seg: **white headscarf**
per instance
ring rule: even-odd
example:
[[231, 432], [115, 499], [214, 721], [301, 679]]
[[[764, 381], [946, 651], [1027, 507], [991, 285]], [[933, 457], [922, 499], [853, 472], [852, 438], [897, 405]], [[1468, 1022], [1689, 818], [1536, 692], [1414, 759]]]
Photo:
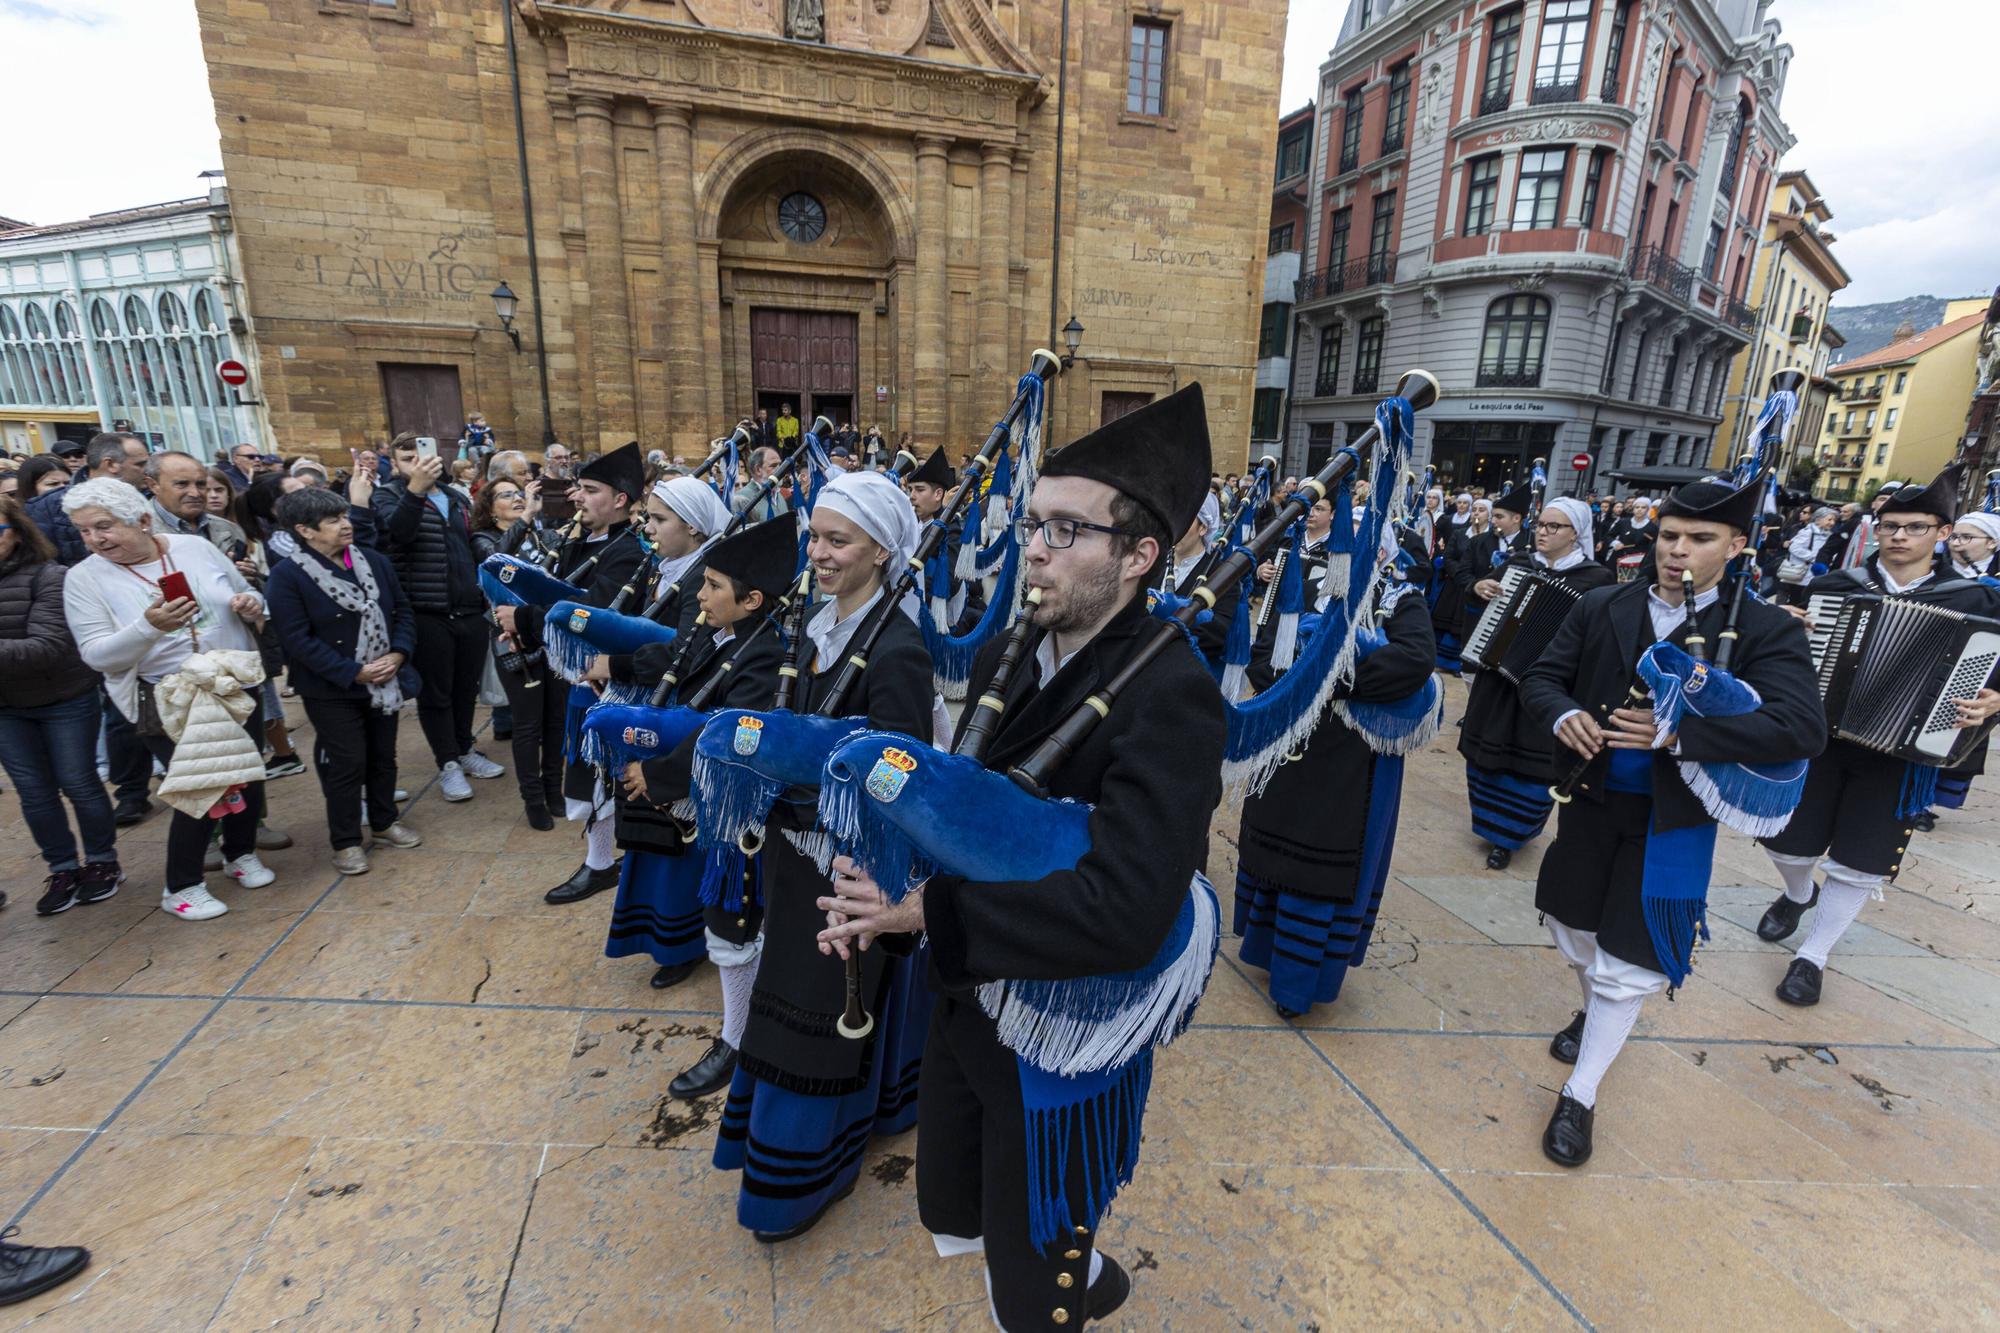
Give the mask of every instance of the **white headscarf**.
[[1546, 501], [1543, 508], [1561, 515], [1571, 523], [1576, 533], [1576, 548], [1587, 560], [1594, 549], [1594, 519], [1588, 504], [1574, 497], [1562, 497]]
[[1215, 540], [1222, 522], [1220, 503], [1216, 495], [1212, 491], [1204, 496], [1198, 516], [1203, 529], [1205, 540], [1211, 543]]
[[652, 494], [663, 502], [693, 530], [705, 538], [712, 538], [720, 534], [730, 521], [729, 509], [706, 483], [691, 477], [684, 476], [665, 479], [653, 485]]
[[816, 502], [853, 521], [874, 541], [891, 553], [891, 562], [886, 573], [891, 579], [908, 562], [918, 543], [920, 530], [908, 498], [900, 486], [879, 472], [855, 471], [830, 476]]
[[2000, 543], [2000, 515], [1975, 510], [1960, 515], [1955, 524], [1962, 528], [1970, 528], [1995, 541]]

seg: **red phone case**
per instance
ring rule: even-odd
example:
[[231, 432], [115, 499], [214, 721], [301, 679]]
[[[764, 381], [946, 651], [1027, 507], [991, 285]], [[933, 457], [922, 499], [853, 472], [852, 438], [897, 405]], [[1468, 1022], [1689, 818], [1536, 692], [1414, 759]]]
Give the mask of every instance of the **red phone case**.
[[160, 580], [159, 585], [163, 602], [170, 602], [181, 599], [191, 599], [193, 595], [186, 575], [180, 571], [167, 572]]

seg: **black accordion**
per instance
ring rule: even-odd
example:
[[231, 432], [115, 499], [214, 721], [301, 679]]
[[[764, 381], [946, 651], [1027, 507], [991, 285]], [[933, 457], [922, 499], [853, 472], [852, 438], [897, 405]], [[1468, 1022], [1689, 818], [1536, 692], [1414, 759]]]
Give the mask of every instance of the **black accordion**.
[[1923, 603], [1875, 594], [1857, 594], [1844, 597], [1814, 596], [1808, 599], [1809, 637], [1831, 736], [1919, 765], [1950, 768], [1961, 765], [1983, 741], [1995, 723], [1960, 729], [1955, 705], [1983, 689], [2000, 659], [2000, 621]]
[[1583, 592], [1567, 581], [1523, 566], [1511, 565], [1500, 574], [1501, 590], [1487, 605], [1461, 652], [1462, 665], [1476, 669], [1493, 670], [1515, 685], [1548, 647], [1566, 617], [1581, 599]]

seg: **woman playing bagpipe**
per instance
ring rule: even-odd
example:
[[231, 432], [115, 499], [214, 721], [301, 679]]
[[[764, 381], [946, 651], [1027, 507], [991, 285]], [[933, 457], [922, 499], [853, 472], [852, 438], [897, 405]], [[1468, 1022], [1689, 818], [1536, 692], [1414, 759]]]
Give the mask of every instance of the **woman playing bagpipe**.
[[[1808, 907], [1817, 905], [1812, 926], [1775, 993], [1785, 1003], [1807, 1007], [1819, 1002], [1828, 955], [1863, 908], [1899, 870], [1919, 814], [1928, 807], [1943, 771], [1836, 736], [1812, 762], [1798, 813], [1786, 828], [1763, 842], [1786, 888], [1760, 919], [1758, 936], [1773, 944], [1792, 935]], [[1807, 584], [1804, 599], [1883, 593], [1886, 605], [1904, 601], [1982, 617], [2000, 617], [2000, 589], [1956, 575], [1949, 557], [1936, 554], [1936, 542], [1950, 534], [1957, 511], [1960, 465], [1952, 464], [1927, 487], [1910, 484], [1884, 492], [1872, 528], [1880, 546], [1857, 567], [1837, 569]], [[2000, 709], [2000, 693], [1986, 687], [1957, 705], [1960, 728], [1979, 725]], [[1824, 857], [1824, 885], [1813, 884]], [[1787, 608], [1804, 619], [1805, 607]]]
[[[726, 853], [709, 856], [693, 846], [671, 811], [689, 795], [696, 731], [676, 744], [622, 764], [617, 826], [619, 844], [627, 849], [605, 953], [612, 958], [645, 951], [660, 965], [650, 984], [660, 989], [682, 981], [705, 954], [720, 972], [723, 1007], [721, 1034], [695, 1066], [675, 1078], [669, 1093], [684, 1100], [711, 1094], [727, 1084], [737, 1064], [761, 950], [762, 902], [756, 893], [757, 869]], [[699, 698], [704, 709], [762, 708], [776, 692], [783, 640], [763, 623], [794, 579], [798, 532], [791, 514], [782, 514], [709, 545], [703, 555], [696, 622], [672, 643], [643, 645], [633, 655], [634, 677], [655, 689], [656, 704], [646, 709], [612, 706], [593, 711], [586, 728], [645, 729], [663, 709]], [[657, 688], [671, 675], [663, 696]]]
[[[1512, 853], [1541, 834], [1554, 805], [1547, 788], [1558, 775], [1553, 737], [1524, 711], [1517, 686], [1495, 669], [1473, 672], [1457, 750], [1465, 760], [1473, 833], [1490, 844], [1486, 865], [1499, 870], [1510, 864]], [[1582, 591], [1614, 583], [1613, 572], [1587, 557], [1595, 548], [1591, 510], [1583, 501], [1566, 497], [1548, 502], [1537, 523], [1532, 550], [1522, 549], [1510, 556], [1506, 565], [1528, 568]], [[1497, 581], [1504, 572], [1505, 565], [1490, 576]]]
[[[1680, 487], [1663, 506], [1655, 548], [1657, 581], [1618, 584], [1588, 592], [1520, 683], [1521, 706], [1533, 723], [1555, 736], [1572, 764], [1558, 789], [1558, 833], [1541, 862], [1535, 897], [1560, 953], [1577, 975], [1587, 1008], [1550, 1043], [1551, 1057], [1574, 1065], [1541, 1142], [1545, 1155], [1563, 1167], [1589, 1160], [1599, 1084], [1631, 1031], [1645, 997], [1685, 981], [1704, 914], [1718, 819], [1743, 832], [1767, 833], [1790, 817], [1808, 759], [1825, 744], [1826, 728], [1805, 633], [1784, 611], [1747, 597], [1721, 597], [1725, 568], [1745, 547], [1766, 488], [1761, 477], [1740, 488], [1704, 480]], [[1734, 652], [1727, 671], [1697, 661], [1709, 643]]]
[[[1155, 645], [1146, 591], [1171, 540], [1196, 521], [1210, 469], [1201, 387], [1193, 384], [1079, 440], [1048, 458], [1022, 526], [1028, 596], [1040, 598], [1021, 631], [986, 646], [973, 668], [961, 739], [975, 727], [991, 738], [977, 762], [998, 774], [1028, 762], [1091, 702], [1098, 723], [1046, 780], [1047, 794], [1088, 810], [1088, 848], [1054, 872], [1020, 882], [973, 881], [939, 873], [890, 903], [872, 878], [842, 857], [822, 941], [841, 954], [909, 932], [928, 931], [935, 1002], [925, 1054], [917, 1171], [919, 1212], [943, 1256], [984, 1250], [995, 1318], [1006, 1330], [1081, 1325], [1117, 1309], [1131, 1286], [1122, 1268], [1093, 1250], [1096, 1222], [1135, 1159], [1152, 1049], [1099, 1074], [1067, 1078], [1047, 1073], [1002, 1039], [1020, 995], [1047, 981], [1092, 986], [1149, 966], [1188, 909], [1205, 856], [1207, 823], [1219, 799], [1226, 721], [1216, 682], [1194, 652]], [[1050, 832], [1029, 819], [982, 824], [978, 840], [999, 852], [1032, 854]], [[1203, 881], [1209, 933], [1189, 984], [1197, 997], [1213, 957], [1214, 898]], [[869, 790], [894, 800], [895, 771], [878, 766]], [[922, 778], [923, 754], [878, 750]], [[1123, 690], [1111, 686], [1129, 663], [1139, 671]]]
[[[1273, 774], [1262, 792], [1245, 798], [1239, 830], [1235, 918], [1242, 961], [1270, 973], [1269, 992], [1277, 1012], [1289, 1019], [1337, 998], [1348, 969], [1362, 960], [1385, 887], [1400, 805], [1404, 753], [1427, 742], [1434, 731], [1419, 728], [1388, 746], [1348, 722], [1351, 707], [1397, 706], [1429, 691], [1433, 701], [1436, 645], [1422, 589], [1392, 576], [1398, 544], [1393, 527], [1382, 526], [1377, 551], [1328, 553], [1322, 540], [1319, 564], [1354, 562], [1352, 577], [1368, 578], [1371, 556], [1379, 572], [1365, 605], [1368, 627], [1351, 681], [1335, 685], [1326, 714], [1305, 745]], [[1275, 632], [1260, 637], [1250, 679], [1262, 693], [1288, 669], [1271, 661]], [[1315, 576], [1309, 585], [1315, 606], [1324, 607], [1331, 595]], [[1329, 500], [1313, 506], [1333, 513]]]
[[[631, 513], [643, 490], [643, 459], [636, 442], [610, 452], [580, 469], [575, 490], [579, 535], [558, 548], [547, 572], [582, 591], [582, 602], [591, 607], [608, 607], [639, 578], [646, 548], [631, 525]], [[609, 795], [599, 790], [594, 769], [574, 759], [565, 765], [561, 784], [544, 792], [551, 811], [561, 802], [569, 819], [584, 821], [587, 854], [577, 872], [544, 895], [549, 903], [570, 903], [614, 886], [617, 881]], [[543, 650], [546, 605], [496, 605], [493, 615], [503, 634], [523, 653]], [[544, 737], [567, 734], [571, 691], [553, 679], [540, 688]]]
[[[802, 1235], [854, 1187], [871, 1134], [903, 1132], [916, 1120], [917, 1074], [928, 1003], [918, 971], [913, 933], [867, 955], [861, 983], [879, 1022], [866, 1040], [848, 1040], [834, 1031], [846, 1003], [843, 973], [822, 958], [817, 942], [828, 879], [812, 855], [817, 838], [816, 788], [789, 791], [771, 812], [762, 858], [765, 923], [764, 950], [714, 1152], [717, 1168], [743, 1172], [738, 1221], [766, 1242]], [[830, 477], [815, 496], [807, 555], [824, 601], [805, 623], [797, 711], [822, 712], [855, 635], [885, 594], [884, 581], [906, 566], [918, 542], [918, 525], [901, 487], [881, 473], [853, 472]], [[911, 601], [889, 617], [854, 688], [840, 704], [841, 715], [864, 715], [868, 726], [926, 738], [934, 733], [932, 668]]]
[[[979, 622], [987, 606], [981, 580], [958, 578], [959, 554], [963, 533], [953, 530], [926, 566], [922, 594], [931, 605], [933, 622], [948, 635], [963, 635]], [[941, 447], [933, 451], [907, 479], [906, 490], [919, 525], [936, 521], [948, 496], [958, 482], [958, 474], [949, 461], [946, 450]]]

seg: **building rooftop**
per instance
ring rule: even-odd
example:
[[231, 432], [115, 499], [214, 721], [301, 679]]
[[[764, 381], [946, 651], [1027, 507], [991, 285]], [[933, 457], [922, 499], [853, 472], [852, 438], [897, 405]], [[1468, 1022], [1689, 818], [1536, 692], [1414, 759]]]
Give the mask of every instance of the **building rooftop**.
[[1852, 372], [1911, 360], [1934, 347], [1981, 325], [1984, 320], [1984, 312], [1976, 312], [1936, 326], [1845, 363], [1830, 367], [1829, 374], [1839, 376]]
[[209, 197], [205, 195], [200, 197], [101, 213], [81, 220], [35, 226], [0, 218], [0, 239], [12, 242], [37, 236], [67, 234], [92, 230], [102, 227], [206, 211], [213, 206]]

